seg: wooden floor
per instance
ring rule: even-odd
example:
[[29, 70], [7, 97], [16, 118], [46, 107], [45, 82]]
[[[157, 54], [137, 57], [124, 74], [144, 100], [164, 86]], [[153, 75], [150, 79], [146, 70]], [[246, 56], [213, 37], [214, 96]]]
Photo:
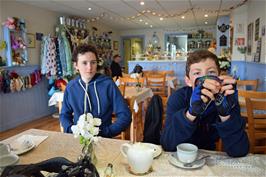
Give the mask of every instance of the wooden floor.
[[60, 131], [59, 119], [51, 116], [47, 116], [33, 121], [28, 123], [26, 123], [14, 128], [0, 133], [0, 140], [2, 140], [17, 134], [24, 131], [32, 128], [44, 130], [55, 131], [61, 132]]

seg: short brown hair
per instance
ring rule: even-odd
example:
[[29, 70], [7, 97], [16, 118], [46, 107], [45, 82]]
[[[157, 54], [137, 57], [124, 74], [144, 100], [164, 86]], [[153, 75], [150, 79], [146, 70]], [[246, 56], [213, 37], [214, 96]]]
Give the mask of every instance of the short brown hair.
[[190, 67], [192, 64], [202, 62], [200, 61], [205, 61], [206, 59], [210, 59], [214, 61], [217, 67], [218, 71], [219, 74], [220, 72], [220, 71], [218, 59], [216, 55], [211, 52], [207, 50], [198, 50], [194, 52], [188, 55], [190, 56], [187, 58], [186, 67], [186, 76], [189, 77]]
[[113, 60], [114, 59], [118, 57], [121, 57], [119, 56], [121, 55], [117, 54], [113, 56]]
[[73, 62], [77, 62], [78, 58], [78, 55], [81, 54], [83, 55], [84, 54], [88, 52], [94, 53], [96, 57], [97, 62], [99, 60], [98, 57], [97, 51], [95, 47], [90, 45], [84, 44], [81, 45], [79, 45], [74, 51], [72, 55], [72, 60]]

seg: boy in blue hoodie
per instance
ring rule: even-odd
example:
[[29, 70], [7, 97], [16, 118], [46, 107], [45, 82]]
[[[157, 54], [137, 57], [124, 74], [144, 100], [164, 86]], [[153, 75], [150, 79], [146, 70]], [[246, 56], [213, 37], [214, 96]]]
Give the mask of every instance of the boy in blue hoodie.
[[[240, 109], [238, 101], [237, 91], [235, 85], [236, 81], [231, 76], [219, 76], [220, 73], [218, 60], [216, 55], [206, 50], [199, 51], [196, 51], [189, 56], [187, 60], [185, 81], [188, 86], [182, 88], [173, 93], [168, 99], [167, 108], [167, 116], [164, 129], [161, 136], [161, 144], [165, 151], [175, 151], [178, 144], [187, 142], [197, 145], [200, 149], [215, 150], [215, 143], [220, 137], [222, 140], [224, 148], [228, 155], [235, 157], [244, 156], [248, 153], [249, 147], [248, 137], [245, 131], [245, 121], [240, 115]], [[195, 79], [202, 77], [210, 76], [202, 80], [201, 84], [195, 85]]]
[[[72, 133], [71, 126], [76, 124], [80, 116], [85, 113], [91, 113], [95, 117], [100, 118], [102, 121], [100, 128], [99, 136], [108, 137], [113, 137], [117, 135], [126, 129], [130, 125], [131, 121], [131, 113], [129, 108], [118, 88], [110, 77], [96, 73], [97, 71], [97, 66], [98, 58], [96, 49], [94, 47], [87, 45], [82, 45], [77, 47], [73, 54], [73, 59], [74, 65], [76, 69], [80, 75], [74, 79], [69, 82], [64, 93], [64, 97], [60, 117], [61, 126], [62, 125], [65, 133]], [[112, 113], [115, 113], [117, 120], [112, 124]]]

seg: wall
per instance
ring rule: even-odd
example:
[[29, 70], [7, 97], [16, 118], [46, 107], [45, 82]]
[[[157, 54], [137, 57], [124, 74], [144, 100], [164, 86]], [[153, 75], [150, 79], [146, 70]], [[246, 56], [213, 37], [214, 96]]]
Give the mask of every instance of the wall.
[[[28, 5], [22, 3], [11, 1], [4, 1], [2, 2], [1, 15], [3, 20], [10, 16], [11, 17], [15, 17], [24, 18], [26, 22], [26, 24], [27, 32], [35, 34], [36, 32], [41, 33], [45, 35], [49, 34], [54, 35], [54, 30], [55, 26], [57, 23], [58, 17], [61, 15], [54, 12], [42, 9], [34, 6]], [[39, 59], [40, 53], [40, 42], [36, 40], [36, 47], [34, 48], [30, 48], [28, 49], [29, 57], [29, 62], [28, 64], [36, 65], [40, 64], [40, 57]], [[2, 33], [2, 28], [1, 31]]]
[[[234, 43], [233, 48], [233, 52], [232, 59], [235, 60], [244, 60], [252, 62], [254, 61], [254, 55], [256, 52], [257, 43], [255, 40], [255, 22], [257, 18], [260, 18], [259, 36], [262, 37], [261, 55], [260, 59], [260, 63], [265, 63], [266, 65], [266, 35], [262, 36], [262, 26], [264, 26], [265, 28], [266, 22], [266, 1], [248, 1], [247, 4], [241, 7], [234, 10], [232, 14], [232, 20], [234, 24], [234, 30], [235, 28], [234, 37], [234, 42], [237, 37], [244, 37], [245, 39], [245, 45], [247, 45], [247, 26], [251, 23], [253, 23], [253, 35], [252, 48], [251, 55], [247, 55], [241, 54], [237, 51], [237, 47]], [[237, 33], [236, 28], [237, 30], [237, 24], [241, 24], [240, 23], [244, 25], [244, 34], [241, 34]]]

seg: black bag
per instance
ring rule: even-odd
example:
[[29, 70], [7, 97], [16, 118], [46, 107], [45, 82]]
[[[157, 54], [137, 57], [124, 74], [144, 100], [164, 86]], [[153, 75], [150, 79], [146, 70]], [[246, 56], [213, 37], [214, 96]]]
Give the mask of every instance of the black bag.
[[9, 166], [5, 168], [0, 177], [44, 177], [44, 175], [40, 172], [43, 171], [51, 173], [57, 173], [56, 177], [88, 177], [100, 177], [96, 168], [89, 160], [84, 158], [76, 163], [74, 163], [70, 161], [63, 157], [54, 157], [56, 158], [49, 159], [42, 162], [36, 163], [37, 164], [19, 165]]

